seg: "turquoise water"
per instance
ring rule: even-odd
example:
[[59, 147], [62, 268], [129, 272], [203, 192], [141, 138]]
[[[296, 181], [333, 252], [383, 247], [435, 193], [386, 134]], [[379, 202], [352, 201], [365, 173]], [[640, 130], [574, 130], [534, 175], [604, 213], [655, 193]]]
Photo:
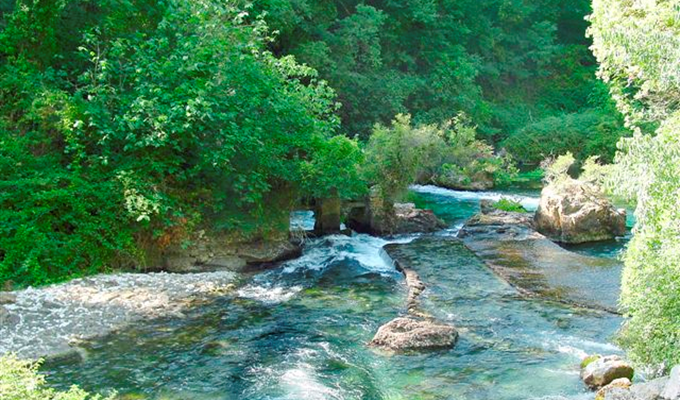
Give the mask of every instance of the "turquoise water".
[[[544, 301], [523, 299], [465, 249], [449, 242], [464, 219], [476, 212], [480, 197], [491, 197], [493, 193], [469, 194], [417, 186], [416, 202], [431, 208], [448, 222], [451, 228], [435, 235], [438, 239], [417, 239], [414, 235], [387, 240], [362, 235], [328, 237], [311, 241], [302, 257], [265, 272], [246, 277], [237, 291], [187, 312], [184, 318], [162, 319], [143, 323], [87, 345], [85, 361], [59, 361], [44, 366], [51, 384], [62, 389], [75, 382], [88, 390], [103, 392], [115, 390], [129, 399], [291, 399], [429, 400], [434, 399], [591, 399], [594, 395], [585, 390], [577, 377], [580, 358], [591, 352], [610, 353], [619, 351], [609, 341], [621, 322], [618, 316], [581, 310]], [[461, 339], [454, 349], [420, 354], [391, 354], [365, 346], [380, 325], [405, 312], [406, 286], [381, 247], [390, 242], [409, 243], [403, 250], [415, 259], [423, 280], [430, 285], [423, 295], [424, 308], [439, 318], [457, 325]], [[535, 204], [535, 197], [521, 197], [527, 205]]]

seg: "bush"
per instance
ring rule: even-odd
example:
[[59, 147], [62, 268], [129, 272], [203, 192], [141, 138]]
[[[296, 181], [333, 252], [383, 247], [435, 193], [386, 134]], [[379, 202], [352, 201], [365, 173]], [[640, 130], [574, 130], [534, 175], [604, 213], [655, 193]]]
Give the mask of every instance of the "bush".
[[363, 169], [364, 176], [371, 185], [377, 185], [384, 198], [394, 201], [406, 192], [409, 185], [415, 182], [418, 175], [437, 167], [442, 161], [446, 145], [441, 131], [435, 125], [412, 126], [410, 115], [396, 115], [391, 127], [376, 125], [368, 142], [365, 149], [366, 157]]
[[377, 184], [387, 198], [394, 199], [404, 193], [409, 185], [417, 181], [423, 183], [433, 183], [451, 187], [473, 187], [477, 184], [492, 186], [494, 179], [511, 181], [516, 172], [511, 159], [494, 156], [492, 147], [476, 139], [476, 129], [462, 113], [442, 125], [422, 125], [412, 126], [410, 116], [406, 115], [398, 115], [393, 122], [391, 127], [376, 125], [366, 147], [366, 158], [364, 169], [366, 180], [372, 184]]
[[680, 25], [678, 21], [678, 3], [671, 1], [639, 2], [624, 2], [616, 0], [594, 0], [590, 32], [593, 38], [593, 50], [600, 63], [599, 75], [609, 86], [617, 107], [625, 116], [627, 125], [633, 129], [634, 135], [621, 141], [611, 184], [616, 192], [637, 202], [634, 233], [625, 255], [625, 264], [622, 282], [621, 305], [628, 318], [620, 340], [636, 362], [669, 368], [680, 363], [680, 216], [680, 67]]
[[528, 212], [522, 205], [519, 201], [504, 197], [502, 197], [499, 201], [492, 203], [492, 207], [498, 210], [510, 212], [515, 212], [524, 213]]
[[[45, 376], [38, 373], [39, 363], [33, 363], [29, 361], [20, 360], [15, 355], [0, 356], [0, 398], [4, 400], [102, 400], [102, 397], [98, 395], [91, 395], [74, 385], [68, 392], [58, 392], [52, 389], [46, 387]], [[113, 396], [109, 396], [106, 400], [113, 400]]]

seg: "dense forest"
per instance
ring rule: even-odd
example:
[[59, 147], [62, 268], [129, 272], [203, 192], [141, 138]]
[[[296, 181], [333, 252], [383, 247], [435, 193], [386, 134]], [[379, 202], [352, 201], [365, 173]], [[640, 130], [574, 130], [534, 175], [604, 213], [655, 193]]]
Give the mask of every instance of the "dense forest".
[[7, 289], [47, 284], [101, 272], [142, 269], [155, 263], [158, 249], [189, 244], [198, 232], [215, 232], [240, 240], [262, 240], [288, 234], [289, 214], [297, 205], [333, 195], [348, 200], [362, 198], [375, 186], [386, 200], [397, 201], [416, 182], [465, 189], [501, 187], [541, 176], [541, 162], [571, 152], [580, 163], [595, 155], [599, 164], [612, 164], [602, 184], [635, 206], [636, 227], [626, 253], [621, 303], [629, 320], [619, 339], [639, 363], [672, 365], [679, 363], [680, 169], [680, 22], [677, 2], [513, 0], [227, 0], [5, 0], [0, 3], [0, 282]]

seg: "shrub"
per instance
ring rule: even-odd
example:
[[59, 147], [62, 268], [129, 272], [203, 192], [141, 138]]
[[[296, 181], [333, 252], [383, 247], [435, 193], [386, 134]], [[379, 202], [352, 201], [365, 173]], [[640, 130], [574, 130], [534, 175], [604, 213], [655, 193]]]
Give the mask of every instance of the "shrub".
[[503, 197], [498, 201], [493, 203], [492, 205], [495, 209], [503, 211], [524, 213], [528, 212], [522, 205], [520, 202], [509, 198]]
[[[74, 386], [67, 392], [59, 392], [46, 387], [45, 379], [44, 375], [38, 373], [38, 368], [40, 364], [18, 359], [15, 355], [7, 355], [0, 357], [0, 397], [4, 400], [102, 400], [102, 397], [98, 395], [92, 395]], [[113, 395], [105, 399], [107, 400], [113, 400]]]
[[393, 201], [405, 193], [409, 185], [415, 182], [419, 174], [437, 167], [441, 162], [446, 145], [441, 131], [434, 125], [412, 127], [410, 116], [401, 114], [396, 116], [391, 127], [376, 125], [365, 150], [366, 156], [363, 171], [367, 181], [371, 184], [377, 185], [385, 198]]
[[388, 198], [394, 199], [405, 192], [409, 184], [416, 182], [431, 182], [451, 187], [467, 187], [479, 182], [493, 186], [493, 178], [510, 181], [516, 172], [510, 158], [504, 158], [494, 155], [492, 147], [476, 139], [476, 128], [472, 125], [464, 114], [459, 114], [442, 125], [421, 125], [413, 126], [409, 115], [398, 115], [393, 122], [391, 127], [376, 125], [366, 147], [366, 160], [364, 166], [365, 179], [372, 184], [377, 184]]

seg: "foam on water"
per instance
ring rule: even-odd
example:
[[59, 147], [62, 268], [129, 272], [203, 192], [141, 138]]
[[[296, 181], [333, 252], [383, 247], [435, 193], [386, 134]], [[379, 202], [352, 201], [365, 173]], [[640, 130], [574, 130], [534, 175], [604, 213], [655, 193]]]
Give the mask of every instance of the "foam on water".
[[461, 200], [473, 201], [485, 199], [486, 200], [498, 201], [502, 198], [512, 198], [521, 203], [523, 207], [530, 211], [534, 211], [538, 208], [539, 198], [529, 196], [498, 193], [500, 192], [482, 191], [478, 192], [464, 191], [448, 189], [431, 185], [412, 185], [409, 189], [415, 192], [451, 197]]
[[239, 297], [257, 300], [267, 304], [275, 304], [288, 301], [304, 288], [300, 286], [294, 286], [290, 287], [276, 286], [270, 283], [261, 285], [249, 284], [238, 290]]
[[282, 272], [288, 274], [298, 272], [302, 270], [320, 270], [335, 262], [346, 261], [355, 261], [368, 271], [382, 273], [394, 273], [394, 266], [382, 256], [381, 251], [383, 246], [390, 243], [407, 243], [418, 237], [414, 235], [404, 236], [391, 239], [385, 239], [362, 234], [353, 234], [352, 236], [340, 235], [334, 235], [312, 240], [306, 245], [304, 253], [300, 258], [283, 263]]

